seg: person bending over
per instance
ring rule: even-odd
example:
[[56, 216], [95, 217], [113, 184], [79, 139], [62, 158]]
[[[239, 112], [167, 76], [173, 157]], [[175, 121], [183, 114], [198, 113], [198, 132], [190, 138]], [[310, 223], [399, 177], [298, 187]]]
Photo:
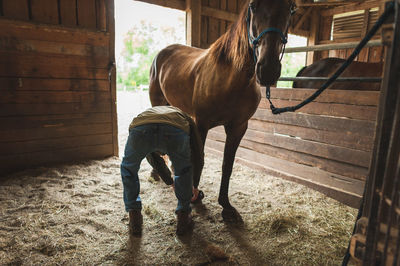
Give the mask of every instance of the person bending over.
[[[175, 107], [169, 106], [157, 106], [148, 109], [134, 118], [129, 127], [129, 136], [125, 147], [124, 156], [121, 165], [121, 172], [123, 187], [123, 199], [126, 211], [129, 212], [129, 229], [131, 234], [136, 235], [140, 235], [142, 231], [143, 217], [141, 213], [142, 206], [141, 199], [139, 195], [140, 189], [140, 184], [138, 176], [141, 161], [146, 157], [151, 165], [156, 168], [164, 182], [168, 185], [174, 185], [175, 194], [178, 200], [176, 211], [177, 217], [177, 225], [176, 234], [182, 235], [192, 228], [191, 206], [190, 205], [191, 201], [196, 201], [199, 194], [198, 186], [202, 169], [204, 164], [204, 160], [203, 145], [196, 126], [191, 117]], [[158, 153], [168, 154], [174, 170], [174, 180], [172, 180], [170, 172], [163, 161], [160, 163], [161, 158]]]

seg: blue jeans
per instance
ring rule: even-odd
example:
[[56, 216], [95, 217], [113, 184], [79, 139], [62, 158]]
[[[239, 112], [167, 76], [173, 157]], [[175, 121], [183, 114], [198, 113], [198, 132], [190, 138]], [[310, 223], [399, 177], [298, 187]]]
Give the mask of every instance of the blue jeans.
[[178, 200], [176, 211], [191, 211], [190, 202], [192, 194], [192, 167], [191, 160], [190, 137], [186, 132], [178, 128], [165, 124], [148, 124], [131, 128], [125, 148], [125, 153], [121, 165], [121, 173], [123, 185], [123, 198], [126, 211], [135, 210], [141, 210], [142, 206], [139, 194], [140, 190], [140, 186], [138, 174], [141, 162], [149, 153], [157, 151], [168, 154], [174, 168], [174, 174], [175, 194]]

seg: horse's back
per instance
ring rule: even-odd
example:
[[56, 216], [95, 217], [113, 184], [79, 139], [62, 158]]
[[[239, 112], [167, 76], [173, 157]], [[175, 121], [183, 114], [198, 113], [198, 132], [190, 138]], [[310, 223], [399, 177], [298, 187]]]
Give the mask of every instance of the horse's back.
[[[308, 66], [302, 69], [297, 73], [296, 77], [331, 77], [336, 71], [346, 60], [339, 58], [324, 58], [326, 59], [319, 60]], [[383, 65], [382, 63], [374, 63], [353, 61], [342, 74], [341, 77], [381, 77], [382, 73]], [[329, 89], [350, 90], [380, 90], [380, 83], [371, 83], [355, 81], [349, 82], [338, 82], [333, 84]], [[318, 81], [295, 81], [293, 84], [293, 88], [318, 88], [322, 86], [324, 82]]]

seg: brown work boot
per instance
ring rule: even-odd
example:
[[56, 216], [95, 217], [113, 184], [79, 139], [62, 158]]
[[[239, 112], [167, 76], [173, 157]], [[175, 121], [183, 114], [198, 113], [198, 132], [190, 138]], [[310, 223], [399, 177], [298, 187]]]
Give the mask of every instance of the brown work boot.
[[177, 212], [177, 227], [176, 234], [179, 235], [183, 235], [193, 228], [193, 222], [191, 214], [188, 212], [181, 211]]
[[141, 213], [141, 210], [133, 210], [129, 211], [129, 230], [130, 234], [135, 235], [141, 235], [142, 231], [143, 217]]

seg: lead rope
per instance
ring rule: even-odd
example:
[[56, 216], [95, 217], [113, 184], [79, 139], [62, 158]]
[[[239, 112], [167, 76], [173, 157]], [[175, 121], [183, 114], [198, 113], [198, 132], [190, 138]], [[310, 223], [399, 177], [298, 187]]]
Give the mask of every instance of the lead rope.
[[375, 34], [389, 16], [394, 10], [394, 1], [388, 3], [383, 14], [379, 18], [372, 28], [360, 42], [349, 57], [347, 59], [331, 77], [313, 94], [302, 102], [297, 105], [280, 108], [276, 108], [272, 103], [271, 98], [270, 86], [266, 86], [266, 97], [270, 104], [270, 108], [273, 114], [278, 114], [286, 112], [293, 112], [297, 110], [306, 105], [314, 100], [328, 87], [338, 78], [349, 65], [353, 62], [355, 58], [361, 51], [361, 50]]

